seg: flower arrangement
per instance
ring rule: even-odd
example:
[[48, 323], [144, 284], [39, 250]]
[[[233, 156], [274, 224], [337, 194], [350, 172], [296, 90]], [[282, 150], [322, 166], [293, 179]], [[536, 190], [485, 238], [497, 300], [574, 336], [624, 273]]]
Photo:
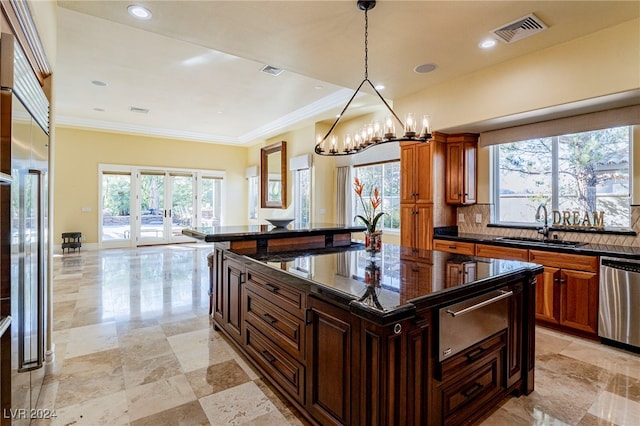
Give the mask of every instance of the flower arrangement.
[[378, 189], [376, 186], [369, 198], [370, 203], [368, 205], [364, 202], [362, 194], [365, 185], [356, 177], [354, 181], [354, 189], [363, 207], [364, 215], [357, 215], [354, 217], [361, 220], [367, 228], [367, 233], [372, 233], [376, 231], [378, 222], [385, 213], [376, 211], [381, 204], [381, 200]]

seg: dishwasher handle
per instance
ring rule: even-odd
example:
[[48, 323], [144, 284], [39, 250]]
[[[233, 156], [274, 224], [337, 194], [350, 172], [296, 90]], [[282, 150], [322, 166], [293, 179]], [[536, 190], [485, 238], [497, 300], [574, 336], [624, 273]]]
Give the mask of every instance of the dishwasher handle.
[[478, 309], [501, 300], [512, 296], [514, 292], [510, 291], [499, 290], [500, 294], [496, 296], [467, 307], [457, 311], [449, 309], [445, 311], [453, 317], [460, 316]]

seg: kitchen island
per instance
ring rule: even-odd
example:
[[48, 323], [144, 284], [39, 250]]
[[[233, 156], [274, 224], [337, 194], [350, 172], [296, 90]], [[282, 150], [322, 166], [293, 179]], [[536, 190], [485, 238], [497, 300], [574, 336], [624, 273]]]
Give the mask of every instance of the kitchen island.
[[408, 424], [421, 425], [461, 424], [475, 421], [490, 411], [509, 394], [529, 394], [534, 388], [534, 338], [535, 277], [543, 267], [525, 262], [471, 257], [436, 251], [420, 251], [393, 245], [384, 245], [380, 253], [372, 255], [355, 241], [345, 246], [272, 252], [264, 248], [231, 248], [229, 243], [216, 244], [210, 263], [214, 301], [212, 314], [214, 323], [266, 378], [313, 424], [388, 425]]

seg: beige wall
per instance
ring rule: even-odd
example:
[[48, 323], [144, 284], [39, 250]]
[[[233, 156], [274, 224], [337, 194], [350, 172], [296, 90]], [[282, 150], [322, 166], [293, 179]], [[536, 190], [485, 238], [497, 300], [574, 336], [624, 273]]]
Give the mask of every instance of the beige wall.
[[[487, 68], [449, 82], [395, 101], [395, 110], [401, 117], [408, 112], [429, 114], [434, 130], [461, 126], [516, 114], [528, 112], [640, 88], [640, 38], [638, 34], [640, 19], [630, 21], [560, 45]], [[489, 203], [489, 149], [481, 149], [479, 153], [478, 180], [478, 203]], [[640, 202], [639, 186], [640, 161], [634, 161], [635, 201]]]
[[[334, 166], [334, 159], [315, 155], [314, 151], [316, 127], [311, 125], [275, 136], [248, 149], [247, 156], [248, 165], [260, 165], [260, 148], [281, 141], [287, 141], [287, 171], [289, 167], [288, 159], [306, 154], [312, 155], [312, 203], [311, 222], [316, 223], [335, 223], [335, 214], [334, 189], [335, 185]], [[288, 171], [287, 180], [288, 184], [287, 193], [287, 209], [259, 209], [258, 223], [264, 224], [264, 218], [292, 218], [294, 214], [293, 197], [293, 173]]]
[[[84, 241], [88, 243], [98, 243], [99, 200], [98, 187], [98, 164], [107, 164], [212, 170], [224, 171], [226, 187], [223, 216], [226, 225], [245, 224], [247, 208], [245, 172], [246, 166], [246, 148], [141, 136], [58, 127], [56, 131], [55, 179], [53, 191], [56, 202], [53, 210], [54, 220], [53, 238], [56, 245], [61, 243], [61, 232], [78, 231], [83, 233]], [[89, 212], [83, 212], [83, 208], [90, 208]]]

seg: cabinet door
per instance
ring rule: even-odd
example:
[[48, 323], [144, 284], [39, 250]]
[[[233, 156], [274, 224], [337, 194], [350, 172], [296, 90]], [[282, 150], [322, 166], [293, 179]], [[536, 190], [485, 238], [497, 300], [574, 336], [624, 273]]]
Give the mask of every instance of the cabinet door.
[[414, 175], [415, 203], [433, 203], [432, 174], [432, 143], [421, 143], [414, 146], [415, 151]]
[[223, 323], [225, 314], [224, 305], [224, 276], [223, 255], [223, 251], [219, 249], [215, 249], [214, 254], [214, 261], [211, 279], [214, 280], [210, 284], [212, 292], [213, 310], [213, 316], [216, 321], [221, 324]]
[[356, 318], [347, 311], [337, 308], [310, 296], [309, 301], [310, 315], [307, 333], [309, 352], [307, 358], [308, 362], [307, 393], [306, 410], [323, 425], [338, 424], [358, 424], [357, 419], [353, 415], [358, 412], [357, 406], [358, 397], [352, 392], [359, 392], [359, 384], [352, 381], [359, 378], [356, 369], [359, 363], [354, 363], [354, 357], [359, 351], [359, 347], [353, 347], [354, 343], [358, 341], [357, 322]]
[[230, 336], [235, 339], [242, 344], [242, 323], [243, 319], [242, 310], [242, 288], [246, 275], [243, 264], [234, 260], [226, 257], [223, 262], [223, 301], [224, 305], [223, 326]]
[[401, 203], [433, 203], [432, 177], [432, 144], [428, 143], [420, 143], [416, 144], [401, 145]]
[[545, 266], [542, 274], [538, 275], [536, 286], [536, 319], [555, 323], [559, 323], [560, 315], [560, 300], [559, 289], [556, 284], [560, 282], [560, 269], [558, 268]]
[[472, 204], [476, 203], [477, 195], [476, 172], [477, 156], [477, 150], [476, 143], [469, 142], [465, 142], [463, 146], [464, 154], [461, 174], [462, 172], [463, 188], [463, 195], [462, 204]]
[[414, 178], [415, 150], [414, 149], [415, 144], [406, 144], [402, 143], [401, 146], [400, 160], [401, 178], [400, 182], [401, 188], [401, 203], [414, 203], [416, 190], [415, 191]]
[[424, 205], [416, 204], [416, 221], [415, 230], [416, 234], [415, 239], [415, 248], [427, 250], [432, 250], [433, 225], [433, 205]]
[[562, 306], [560, 320], [562, 325], [597, 336], [598, 289], [598, 277], [596, 273], [562, 269], [560, 282], [562, 285]]
[[401, 204], [400, 211], [400, 245], [407, 247], [415, 248], [415, 220], [416, 222], [415, 213], [415, 204], [411, 203], [412, 204]]
[[445, 179], [446, 197], [446, 203], [453, 204], [462, 204], [463, 188], [464, 182], [462, 177], [463, 149], [462, 143], [446, 143], [446, 175]]

